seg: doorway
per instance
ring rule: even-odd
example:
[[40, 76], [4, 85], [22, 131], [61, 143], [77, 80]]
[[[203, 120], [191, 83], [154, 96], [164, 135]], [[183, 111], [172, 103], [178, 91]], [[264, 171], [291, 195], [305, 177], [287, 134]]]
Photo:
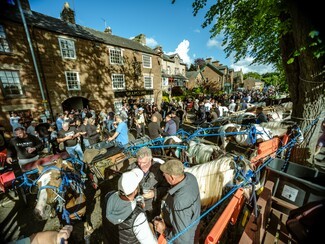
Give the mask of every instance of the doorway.
[[89, 106], [89, 100], [85, 98], [81, 97], [73, 97], [66, 99], [62, 104], [62, 111], [71, 111], [72, 109], [77, 110], [82, 110], [84, 108], [88, 108]]

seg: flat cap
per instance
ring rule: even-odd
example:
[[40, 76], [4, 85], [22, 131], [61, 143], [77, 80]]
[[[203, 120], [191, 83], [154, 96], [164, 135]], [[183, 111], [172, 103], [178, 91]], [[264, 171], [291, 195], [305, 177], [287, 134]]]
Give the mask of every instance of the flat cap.
[[178, 176], [183, 174], [184, 172], [184, 166], [182, 162], [176, 159], [173, 159], [169, 160], [165, 163], [160, 166], [161, 171], [165, 173], [170, 175], [174, 175]]

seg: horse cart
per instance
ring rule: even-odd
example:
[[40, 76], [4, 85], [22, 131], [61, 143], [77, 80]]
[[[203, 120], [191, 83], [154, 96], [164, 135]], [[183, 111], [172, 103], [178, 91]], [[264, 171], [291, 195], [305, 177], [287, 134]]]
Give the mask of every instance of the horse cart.
[[[6, 156], [5, 152], [1, 152], [2, 163], [3, 167], [0, 176], [0, 189], [2, 193], [7, 194], [11, 192], [18, 196], [20, 200], [27, 204], [27, 195], [31, 193], [36, 194], [37, 188], [37, 180], [39, 179], [40, 173], [39, 171], [40, 167], [50, 167], [57, 164], [57, 160], [67, 160], [74, 161], [70, 157], [68, 153], [64, 152], [59, 153], [54, 155], [50, 155], [42, 157], [35, 161], [27, 164], [20, 167], [19, 166], [17, 161], [13, 161], [12, 165], [5, 164], [5, 160]], [[85, 175], [83, 172], [83, 165], [78, 161], [78, 171], [81, 172], [80, 177], [84, 178], [83, 181], [85, 181]]]

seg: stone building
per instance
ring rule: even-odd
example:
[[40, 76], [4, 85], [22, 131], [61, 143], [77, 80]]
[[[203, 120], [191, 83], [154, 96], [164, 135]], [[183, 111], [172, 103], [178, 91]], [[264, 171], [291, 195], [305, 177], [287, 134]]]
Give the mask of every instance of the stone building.
[[160, 55], [161, 59], [161, 69], [162, 81], [162, 85], [161, 90], [167, 92], [171, 96], [174, 88], [174, 90], [178, 89], [179, 90], [186, 89], [188, 78], [186, 76], [186, 65], [177, 53], [175, 54], [168, 55], [164, 53], [163, 52], [162, 47], [159, 46], [155, 48], [156, 53]]
[[203, 85], [206, 89], [212, 93], [214, 93], [222, 90], [228, 93], [230, 93], [231, 92], [233, 88], [234, 70], [229, 68], [225, 65], [219, 64], [219, 61], [212, 61], [212, 59], [207, 57], [205, 67], [201, 68], [201, 72], [203, 76], [205, 81]]
[[140, 35], [132, 40], [113, 35], [109, 27], [103, 32], [75, 24], [74, 11], [70, 9], [69, 5], [65, 4], [61, 13], [61, 19], [54, 18], [31, 10], [28, 0], [20, 0], [21, 5], [16, 1], [0, 1], [0, 123], [10, 130], [9, 116], [12, 111], [18, 112], [21, 116], [37, 118], [43, 114], [55, 120], [56, 114], [68, 109], [81, 109], [86, 107], [96, 110], [110, 107], [118, 109], [122, 106], [122, 101], [130, 99], [161, 103], [161, 58], [156, 52], [145, 45], [145, 35]]

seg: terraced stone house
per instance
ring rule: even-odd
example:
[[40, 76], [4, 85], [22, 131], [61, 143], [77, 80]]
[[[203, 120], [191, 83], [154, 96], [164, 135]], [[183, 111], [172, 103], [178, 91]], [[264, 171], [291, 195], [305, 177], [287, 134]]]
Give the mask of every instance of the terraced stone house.
[[160, 104], [162, 96], [161, 89], [161, 68], [162, 58], [152, 49], [145, 45], [145, 35], [140, 35], [132, 40], [114, 35], [109, 27], [103, 32], [75, 24], [74, 11], [66, 3], [61, 13], [61, 19], [54, 18], [31, 10], [28, 0], [0, 0], [0, 124], [10, 131], [9, 116], [14, 111], [23, 116], [37, 118], [43, 113], [54, 120], [56, 114], [66, 109], [80, 109], [87, 107], [96, 110], [111, 107], [117, 109], [122, 106], [122, 101], [128, 99], [141, 100]]

